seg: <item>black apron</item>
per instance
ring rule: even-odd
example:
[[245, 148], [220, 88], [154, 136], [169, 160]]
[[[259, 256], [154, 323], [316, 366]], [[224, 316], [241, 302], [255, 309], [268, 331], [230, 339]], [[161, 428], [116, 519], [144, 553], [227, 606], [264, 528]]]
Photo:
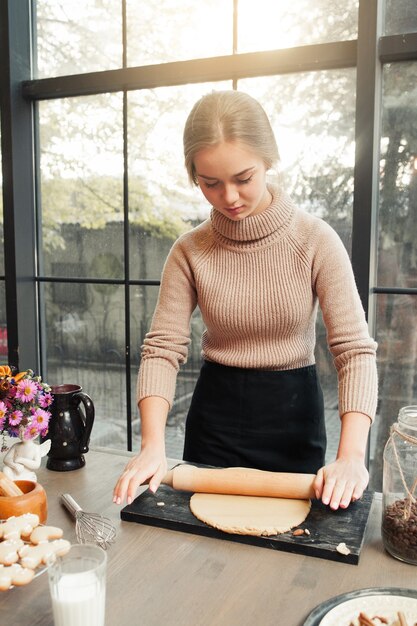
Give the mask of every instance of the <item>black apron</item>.
[[318, 378], [315, 365], [283, 371], [258, 370], [223, 366], [206, 360], [202, 366], [187, 416], [183, 459], [187, 461], [220, 467], [248, 467], [271, 471], [315, 473], [324, 465], [326, 442], [323, 395]]

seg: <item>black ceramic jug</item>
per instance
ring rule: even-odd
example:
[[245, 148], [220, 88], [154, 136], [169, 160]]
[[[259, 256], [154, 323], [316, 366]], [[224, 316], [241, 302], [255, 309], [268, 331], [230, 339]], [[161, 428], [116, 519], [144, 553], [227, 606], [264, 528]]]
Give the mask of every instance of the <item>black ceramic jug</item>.
[[[88, 447], [94, 420], [95, 412], [93, 403], [90, 397], [82, 391], [81, 386], [73, 384], [63, 384], [50, 387], [54, 398], [50, 408], [51, 414], [48, 433], [45, 438], [51, 440], [51, 445], [48, 455], [46, 467], [51, 470], [64, 471], [79, 469], [85, 465], [84, 453], [88, 452]], [[83, 404], [84, 412], [80, 409]]]

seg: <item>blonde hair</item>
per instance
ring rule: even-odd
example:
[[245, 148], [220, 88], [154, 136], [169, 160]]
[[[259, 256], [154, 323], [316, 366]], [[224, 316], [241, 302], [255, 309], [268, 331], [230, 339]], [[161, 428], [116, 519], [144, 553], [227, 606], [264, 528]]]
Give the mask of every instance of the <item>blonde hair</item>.
[[185, 166], [191, 183], [198, 184], [194, 163], [195, 155], [202, 149], [224, 142], [239, 142], [244, 144], [264, 161], [266, 168], [270, 169], [279, 159], [279, 153], [274, 134], [268, 117], [259, 102], [244, 92], [231, 91], [214, 91], [204, 96], [195, 103], [186, 121], [183, 136]]

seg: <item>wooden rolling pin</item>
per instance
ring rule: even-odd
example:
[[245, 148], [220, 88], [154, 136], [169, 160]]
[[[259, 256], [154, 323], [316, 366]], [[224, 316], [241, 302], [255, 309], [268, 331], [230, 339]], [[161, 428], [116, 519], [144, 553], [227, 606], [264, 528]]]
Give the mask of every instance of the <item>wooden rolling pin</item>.
[[17, 484], [10, 479], [0, 470], [0, 496], [20, 496], [25, 494], [18, 486]]
[[211, 493], [301, 499], [316, 498], [313, 486], [315, 475], [311, 474], [271, 472], [246, 468], [231, 468], [221, 469], [201, 468], [186, 464], [181, 464], [168, 471], [161, 483], [171, 486], [177, 490], [205, 493]]

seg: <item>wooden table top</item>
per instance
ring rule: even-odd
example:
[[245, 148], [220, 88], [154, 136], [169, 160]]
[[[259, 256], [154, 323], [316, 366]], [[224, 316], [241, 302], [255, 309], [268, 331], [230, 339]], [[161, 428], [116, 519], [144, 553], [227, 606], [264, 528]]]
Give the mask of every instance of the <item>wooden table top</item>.
[[[84, 510], [102, 514], [110, 518], [117, 528], [116, 542], [108, 551], [106, 626], [247, 626], [302, 626], [308, 615], [316, 606], [334, 596], [362, 588], [385, 587], [417, 589], [417, 568], [390, 557], [383, 549], [380, 532], [381, 494], [375, 494], [359, 565], [353, 565], [189, 534], [120, 520], [120, 508], [112, 503], [112, 487], [127, 461], [126, 454], [92, 449], [86, 456], [86, 467], [70, 472], [54, 472], [42, 467], [38, 472], [38, 480], [47, 492], [49, 509], [48, 524], [63, 527], [65, 539], [76, 542], [74, 521], [59, 500], [59, 493], [70, 493]], [[0, 607], [1, 623], [7, 626], [53, 626], [53, 621], [47, 573], [39, 576], [27, 586], [0, 593]]]

